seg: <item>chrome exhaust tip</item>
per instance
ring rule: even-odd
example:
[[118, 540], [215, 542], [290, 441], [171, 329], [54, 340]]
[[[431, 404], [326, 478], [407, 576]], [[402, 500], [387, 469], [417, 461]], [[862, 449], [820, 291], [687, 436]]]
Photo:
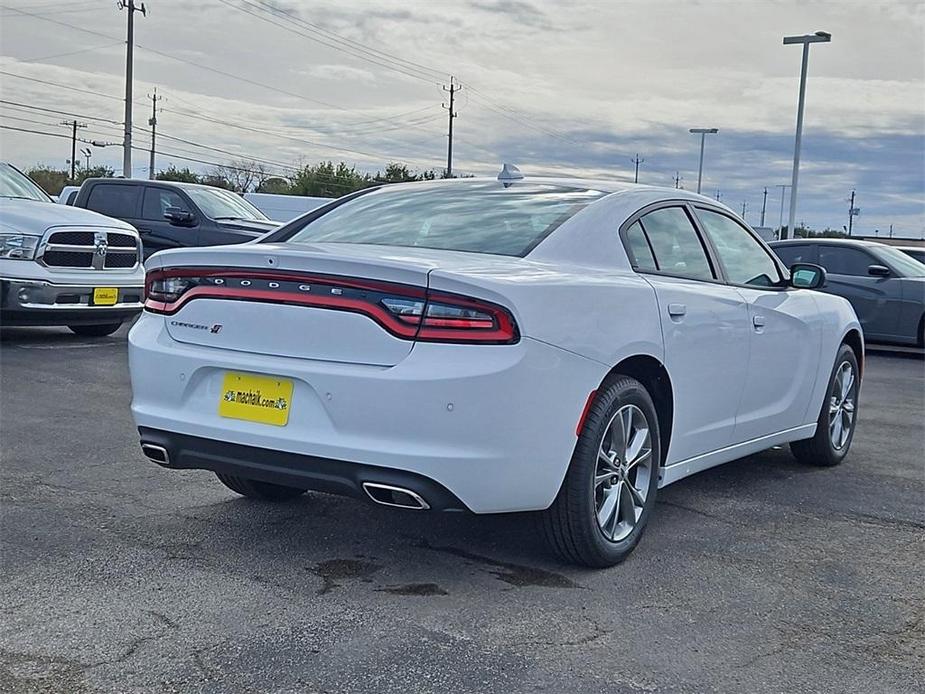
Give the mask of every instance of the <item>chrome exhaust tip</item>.
[[416, 510], [427, 510], [431, 507], [420, 495], [413, 491], [403, 488], [379, 483], [363, 482], [362, 486], [367, 495], [377, 504], [394, 507]]
[[141, 443], [142, 450], [148, 459], [162, 466], [168, 467], [170, 463], [169, 455], [167, 449], [159, 445], [148, 443]]

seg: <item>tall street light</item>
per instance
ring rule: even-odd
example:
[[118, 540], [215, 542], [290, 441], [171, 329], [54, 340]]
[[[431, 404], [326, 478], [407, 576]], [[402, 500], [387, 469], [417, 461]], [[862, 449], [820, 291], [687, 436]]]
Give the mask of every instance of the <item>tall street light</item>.
[[718, 132], [718, 128], [692, 128], [688, 131], [693, 134], [701, 134], [700, 152], [699, 169], [698, 174], [697, 191], [698, 195], [701, 191], [703, 167], [705, 136], [707, 134], [714, 134]]
[[831, 34], [822, 31], [818, 31], [811, 35], [783, 37], [783, 45], [798, 44], [803, 45], [801, 74], [798, 105], [791, 190], [789, 217], [787, 232], [781, 231], [781, 238], [794, 235], [800, 155], [807, 71], [809, 51], [809, 44], [831, 41]]

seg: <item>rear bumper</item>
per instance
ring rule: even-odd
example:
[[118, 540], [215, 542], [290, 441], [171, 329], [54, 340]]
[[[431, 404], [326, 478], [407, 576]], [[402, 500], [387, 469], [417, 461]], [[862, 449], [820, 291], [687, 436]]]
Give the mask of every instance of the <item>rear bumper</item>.
[[[144, 287], [139, 284], [119, 286], [102, 282], [94, 284], [59, 284], [41, 280], [9, 278], [0, 278], [0, 316], [6, 325], [64, 325], [112, 323], [129, 319], [141, 312]], [[115, 286], [119, 292], [115, 305], [95, 306], [92, 302], [94, 289], [101, 286]]]
[[[294, 485], [326, 475], [326, 464], [337, 464], [333, 491], [354, 495], [361, 476], [376, 471], [370, 482], [405, 474], [434, 483], [474, 513], [538, 510], [549, 506], [557, 494], [575, 446], [575, 428], [589, 392], [597, 387], [607, 371], [603, 365], [526, 337], [515, 345], [459, 345], [420, 343], [398, 365], [386, 367], [262, 355], [177, 342], [168, 335], [163, 317], [144, 313], [129, 334], [129, 360], [133, 392], [132, 413], [141, 432], [159, 432], [167, 449], [181, 441], [180, 466], [216, 469], [216, 465], [239, 465], [242, 477], [252, 473], [280, 475]], [[293, 380], [294, 387], [288, 424], [280, 427], [218, 416], [225, 370], [274, 375]]]
[[161, 466], [173, 469], [203, 469], [272, 483], [369, 500], [362, 486], [365, 481], [411, 490], [424, 499], [432, 510], [445, 511], [467, 511], [465, 504], [442, 485], [419, 474], [343, 461], [277, 451], [139, 427], [141, 445], [152, 444], [167, 450], [168, 460]]

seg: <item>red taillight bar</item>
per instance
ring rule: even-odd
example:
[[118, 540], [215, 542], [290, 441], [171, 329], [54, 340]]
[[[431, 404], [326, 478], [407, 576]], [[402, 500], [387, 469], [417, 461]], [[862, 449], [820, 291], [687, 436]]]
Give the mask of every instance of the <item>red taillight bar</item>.
[[[151, 312], [168, 315], [174, 314], [190, 301], [201, 298], [210, 298], [287, 304], [346, 311], [362, 314], [373, 320], [390, 333], [399, 338], [422, 341], [494, 344], [512, 344], [520, 339], [514, 318], [507, 309], [494, 303], [456, 294], [431, 292], [420, 287], [390, 282], [335, 276], [273, 271], [209, 268], [170, 268], [148, 271], [145, 286], [145, 309]], [[154, 282], [172, 279], [205, 279], [267, 280], [268, 285], [279, 282], [293, 282], [302, 285], [320, 285], [330, 289], [330, 294], [309, 293], [284, 289], [220, 285], [213, 284], [194, 286], [183, 290], [173, 301], [161, 301], [151, 296]], [[422, 306], [420, 315], [396, 314], [380, 302], [382, 297], [420, 301]], [[489, 317], [437, 317], [428, 315], [428, 307], [434, 305], [451, 309], [470, 310]], [[344, 290], [375, 295], [343, 296]]]

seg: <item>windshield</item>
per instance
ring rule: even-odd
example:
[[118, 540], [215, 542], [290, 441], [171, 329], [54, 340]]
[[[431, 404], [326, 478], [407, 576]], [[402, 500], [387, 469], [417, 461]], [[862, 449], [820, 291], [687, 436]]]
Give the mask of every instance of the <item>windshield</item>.
[[52, 202], [51, 198], [37, 185], [14, 167], [6, 163], [0, 163], [0, 197], [7, 198], [17, 198], [33, 200], [43, 202]]
[[895, 248], [885, 245], [876, 250], [889, 264], [892, 268], [903, 276], [908, 277], [925, 277], [925, 264], [909, 256], [905, 253]]
[[344, 203], [297, 231], [287, 241], [291, 243], [310, 243], [327, 242], [369, 244], [449, 250], [517, 256], [524, 256], [556, 228], [590, 203], [607, 194], [601, 191], [560, 185], [519, 183], [507, 188], [495, 181], [475, 181], [422, 186], [385, 187]]
[[212, 219], [236, 219], [262, 221], [268, 221], [266, 217], [256, 208], [237, 194], [222, 189], [201, 187], [190, 187], [184, 189], [206, 216]]

